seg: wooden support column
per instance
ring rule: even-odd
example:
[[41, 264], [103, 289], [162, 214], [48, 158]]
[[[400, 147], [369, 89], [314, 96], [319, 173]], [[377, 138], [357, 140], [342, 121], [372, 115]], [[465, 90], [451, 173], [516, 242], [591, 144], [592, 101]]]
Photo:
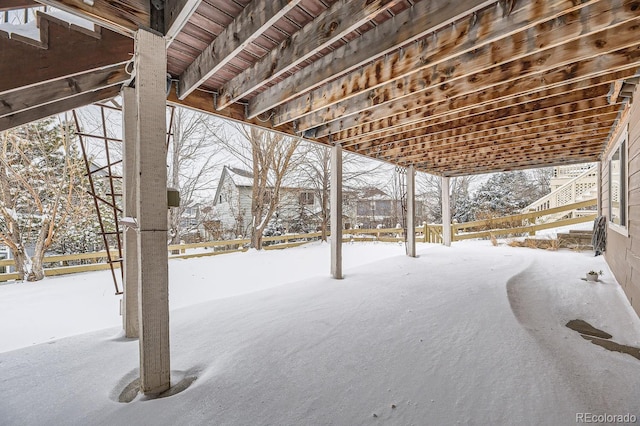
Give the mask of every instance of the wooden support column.
[[[137, 197], [136, 179], [137, 117], [135, 89], [128, 87], [122, 88], [124, 136], [123, 159], [124, 197], [123, 216], [127, 218], [135, 218], [137, 214]], [[124, 273], [123, 320], [123, 327], [126, 337], [133, 338], [139, 337], [138, 286], [138, 265], [137, 230], [135, 226], [125, 226], [124, 232], [124, 259], [123, 263]]]
[[446, 246], [451, 246], [452, 235], [451, 230], [451, 220], [450, 197], [450, 178], [442, 176], [441, 179], [442, 203], [442, 221], [443, 243]]
[[137, 220], [139, 229], [138, 234], [140, 340], [140, 381], [141, 391], [146, 394], [157, 394], [170, 388], [170, 356], [169, 337], [167, 223], [166, 141], [166, 56], [165, 41], [163, 37], [145, 30], [138, 30], [135, 39], [135, 74], [137, 117], [137, 146], [136, 157], [138, 169], [137, 189], [138, 199]]
[[331, 262], [331, 274], [334, 279], [342, 279], [342, 230], [343, 226], [342, 219], [342, 148], [340, 144], [336, 144], [332, 149], [331, 154], [330, 199]]
[[415, 228], [416, 230], [415, 219], [415, 170], [413, 165], [410, 165], [406, 171], [406, 186], [407, 208], [407, 245], [406, 247], [407, 255], [411, 257], [416, 257], [416, 235]]

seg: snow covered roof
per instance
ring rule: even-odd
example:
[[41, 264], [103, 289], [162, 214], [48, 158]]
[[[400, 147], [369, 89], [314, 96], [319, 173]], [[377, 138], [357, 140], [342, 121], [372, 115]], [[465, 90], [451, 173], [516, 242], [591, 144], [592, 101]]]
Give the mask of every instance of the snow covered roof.
[[225, 169], [229, 176], [237, 187], [249, 187], [253, 186], [253, 176], [251, 172], [244, 170], [228, 166], [225, 166]]

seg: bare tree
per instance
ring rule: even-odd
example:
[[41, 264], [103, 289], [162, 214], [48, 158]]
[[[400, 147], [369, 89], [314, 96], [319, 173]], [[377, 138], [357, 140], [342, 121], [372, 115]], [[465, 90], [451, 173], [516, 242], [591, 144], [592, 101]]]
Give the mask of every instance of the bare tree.
[[31, 281], [41, 280], [44, 276], [43, 259], [46, 251], [53, 243], [59, 229], [73, 212], [78, 197], [79, 185], [82, 176], [83, 166], [77, 151], [72, 143], [70, 127], [67, 123], [55, 126], [52, 118], [4, 132], [0, 136], [2, 151], [0, 155], [0, 241], [12, 250], [19, 279]]
[[[425, 212], [428, 220], [438, 223], [442, 221], [442, 196], [441, 177], [425, 173], [419, 173], [417, 183], [425, 208]], [[465, 176], [450, 178], [451, 210], [451, 215], [453, 219], [459, 222], [465, 222], [472, 219], [470, 188], [471, 183], [477, 178], [473, 175]]]
[[184, 220], [195, 219], [189, 217], [185, 218], [185, 211], [193, 207], [198, 194], [211, 188], [215, 178], [214, 174], [218, 167], [219, 161], [216, 161], [222, 149], [216, 136], [222, 126], [221, 122], [210, 116], [181, 108], [175, 108], [173, 120], [171, 141], [168, 151], [168, 186], [179, 190], [181, 199], [180, 207], [170, 209], [169, 216], [171, 243], [175, 244], [179, 242], [184, 233], [193, 230], [199, 223], [184, 223]]
[[281, 189], [288, 173], [297, 166], [299, 162], [304, 156], [302, 152], [298, 151], [300, 140], [285, 136], [279, 133], [265, 131], [251, 126], [236, 125], [235, 127], [240, 137], [239, 139], [223, 134], [218, 135], [218, 139], [234, 157], [242, 163], [245, 168], [252, 170], [253, 181], [251, 211], [251, 248], [262, 249], [262, 241], [263, 233], [277, 209]]
[[[311, 143], [306, 151], [304, 160], [296, 175], [301, 184], [313, 190], [315, 195], [319, 200], [320, 209], [318, 213], [322, 240], [326, 242], [328, 232], [330, 216], [329, 206], [331, 165], [330, 147]], [[367, 159], [348, 152], [343, 152], [343, 183], [346, 188], [356, 188], [378, 185], [377, 181], [383, 172], [383, 163]]]

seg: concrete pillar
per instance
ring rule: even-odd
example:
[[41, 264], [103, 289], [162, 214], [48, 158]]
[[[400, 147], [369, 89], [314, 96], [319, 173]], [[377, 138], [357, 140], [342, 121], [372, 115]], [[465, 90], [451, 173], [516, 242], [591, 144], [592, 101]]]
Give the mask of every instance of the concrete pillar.
[[332, 149], [331, 154], [330, 200], [331, 256], [331, 274], [334, 279], [342, 279], [342, 230], [343, 226], [342, 219], [342, 149], [340, 144], [336, 144]]
[[406, 247], [407, 255], [411, 257], [416, 257], [416, 235], [415, 228], [416, 230], [415, 219], [415, 170], [413, 165], [410, 165], [406, 171], [406, 186], [407, 208], [407, 245]]
[[[136, 165], [137, 113], [135, 93], [135, 89], [128, 87], [122, 88], [124, 140], [123, 153], [123, 190], [124, 196], [123, 217], [133, 218], [137, 217]], [[130, 226], [126, 226], [123, 232], [124, 240], [124, 259], [123, 263], [124, 273], [123, 318], [123, 327], [126, 337], [135, 338], [139, 337], [138, 286], [138, 262], [137, 239], [137, 228]]]
[[136, 158], [138, 169], [137, 191], [138, 197], [137, 219], [139, 228], [138, 235], [139, 284], [140, 370], [141, 391], [146, 394], [157, 394], [170, 388], [168, 285], [167, 219], [166, 116], [166, 54], [164, 37], [142, 29], [137, 31], [135, 39], [135, 78], [138, 125]]
[[441, 179], [442, 203], [442, 207], [443, 243], [446, 246], [451, 246], [452, 235], [451, 230], [451, 220], [450, 197], [450, 178], [442, 176]]

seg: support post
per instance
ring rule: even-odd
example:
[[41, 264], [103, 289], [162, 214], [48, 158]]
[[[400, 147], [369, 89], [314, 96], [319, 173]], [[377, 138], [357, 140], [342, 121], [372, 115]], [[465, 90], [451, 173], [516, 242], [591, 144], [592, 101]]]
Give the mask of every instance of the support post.
[[[123, 190], [124, 196], [123, 217], [136, 218], [137, 214], [136, 165], [137, 113], [135, 93], [135, 89], [125, 86], [122, 90], [123, 108], [124, 142], [123, 153]], [[124, 246], [123, 273], [124, 281], [123, 308], [123, 328], [127, 338], [139, 338], [138, 287], [138, 265], [137, 232], [136, 227], [126, 226], [124, 230]]]
[[597, 182], [597, 215], [600, 216], [602, 215], [602, 161], [598, 161], [597, 164], [597, 178], [596, 176]]
[[331, 274], [334, 279], [342, 279], [342, 230], [343, 226], [342, 219], [342, 149], [340, 144], [336, 144], [331, 151], [330, 201], [330, 215], [331, 237]]
[[168, 296], [167, 207], [166, 146], [166, 53], [164, 37], [142, 29], [137, 31], [135, 39], [135, 75], [137, 114], [138, 119], [136, 160], [138, 169], [137, 184], [138, 204], [137, 208], [139, 277], [140, 377], [141, 391], [145, 394], [157, 394], [170, 388], [170, 361]]
[[406, 252], [409, 257], [416, 257], [416, 247], [415, 204], [415, 170], [413, 165], [410, 165], [406, 171], [406, 186], [407, 208], [407, 240]]
[[451, 221], [450, 198], [450, 178], [443, 176], [441, 178], [442, 204], [442, 219], [443, 241], [444, 246], [451, 246], [452, 235], [451, 230]]

